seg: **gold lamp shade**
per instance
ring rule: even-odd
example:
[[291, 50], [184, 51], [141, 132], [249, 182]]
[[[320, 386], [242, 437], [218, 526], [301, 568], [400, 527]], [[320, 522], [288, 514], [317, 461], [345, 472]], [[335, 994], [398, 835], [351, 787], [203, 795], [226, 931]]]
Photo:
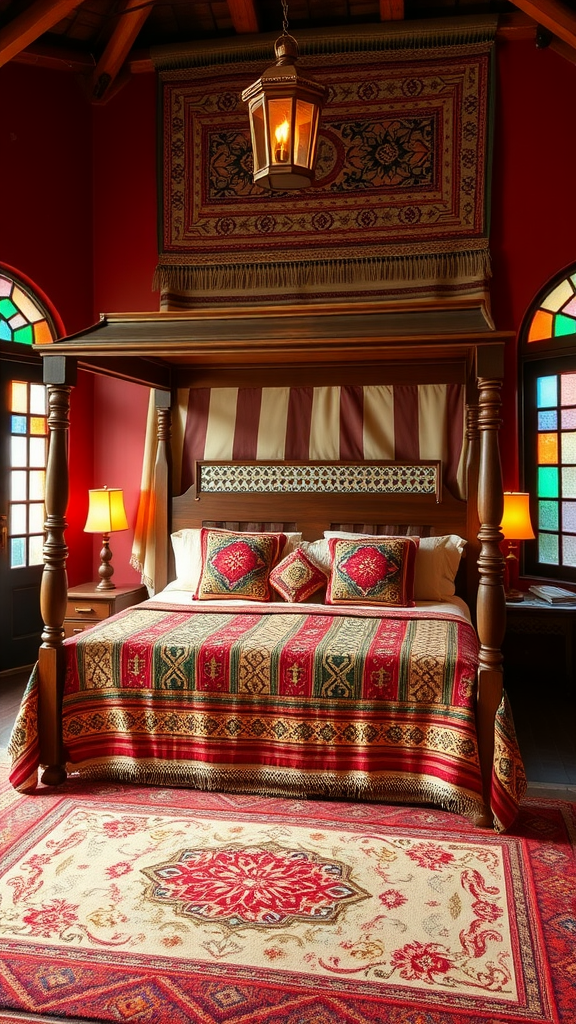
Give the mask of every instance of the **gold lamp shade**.
[[529, 506], [530, 494], [521, 492], [504, 492], [504, 508], [502, 521], [500, 529], [505, 539], [510, 540], [533, 540], [535, 536], [532, 526]]
[[100, 581], [96, 589], [102, 590], [114, 589], [115, 585], [111, 580], [114, 570], [111, 564], [112, 555], [109, 545], [109, 533], [129, 529], [124, 504], [123, 489], [105, 488], [89, 490], [89, 509], [84, 531], [92, 533], [103, 533], [103, 544], [100, 554], [100, 562], [99, 571]]
[[248, 102], [254, 165], [253, 181], [263, 187], [273, 190], [301, 189], [308, 186], [314, 181], [319, 116], [327, 91], [324, 86], [299, 76], [294, 64], [298, 56], [298, 44], [292, 36], [285, 32], [275, 43], [276, 64], [267, 69], [262, 76], [242, 93], [243, 102]]
[[508, 552], [506, 556], [506, 579], [505, 583], [506, 599], [513, 602], [520, 602], [524, 600], [524, 593], [513, 584], [517, 583], [519, 564], [516, 552], [519, 542], [525, 540], [532, 540], [535, 536], [531, 521], [529, 504], [530, 494], [523, 492], [505, 492], [503, 516], [500, 528], [504, 538], [508, 543]]

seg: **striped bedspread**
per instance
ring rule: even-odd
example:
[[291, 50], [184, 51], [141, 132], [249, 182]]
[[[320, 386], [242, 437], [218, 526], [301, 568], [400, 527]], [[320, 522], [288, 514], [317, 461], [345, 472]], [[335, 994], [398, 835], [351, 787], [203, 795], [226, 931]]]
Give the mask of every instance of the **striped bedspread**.
[[[65, 642], [66, 680], [63, 704], [63, 736], [69, 771], [92, 777], [237, 791], [427, 803], [474, 815], [483, 805], [475, 722], [476, 633], [467, 621], [455, 615], [391, 609], [350, 612], [349, 608], [290, 605], [197, 604], [193, 609], [150, 602], [127, 610]], [[513, 822], [524, 778], [511, 720], [504, 701], [497, 720], [491, 807], [497, 828], [506, 828]], [[21, 790], [35, 785], [39, 759], [37, 724], [37, 672], [32, 675], [11, 740], [12, 784]]]

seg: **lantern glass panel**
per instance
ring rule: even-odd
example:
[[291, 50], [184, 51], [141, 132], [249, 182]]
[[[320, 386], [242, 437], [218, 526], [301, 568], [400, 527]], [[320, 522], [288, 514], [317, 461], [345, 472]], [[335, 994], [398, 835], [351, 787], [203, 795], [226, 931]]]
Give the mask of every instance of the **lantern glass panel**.
[[296, 109], [296, 116], [294, 162], [301, 166], [310, 166], [312, 149], [315, 108], [310, 102], [298, 99]]
[[268, 161], [267, 156], [265, 128], [264, 103], [262, 98], [252, 107], [251, 114], [252, 142], [254, 166], [254, 171], [256, 172], [267, 165]]
[[269, 133], [271, 153], [271, 162], [276, 164], [291, 163], [292, 133], [292, 97], [270, 99], [268, 104], [269, 120]]

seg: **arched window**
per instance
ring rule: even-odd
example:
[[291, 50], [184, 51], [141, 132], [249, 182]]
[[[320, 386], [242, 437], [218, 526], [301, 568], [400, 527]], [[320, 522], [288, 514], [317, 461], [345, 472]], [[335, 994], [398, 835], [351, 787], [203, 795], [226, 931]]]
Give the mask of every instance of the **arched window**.
[[0, 265], [0, 341], [29, 345], [50, 343], [56, 339], [58, 333], [54, 318], [47, 307], [33, 289], [21, 278]]
[[527, 313], [521, 330], [520, 341], [522, 444], [524, 487], [531, 494], [531, 516], [537, 540], [524, 544], [524, 571], [526, 575], [576, 582], [576, 263], [557, 274], [539, 294]]

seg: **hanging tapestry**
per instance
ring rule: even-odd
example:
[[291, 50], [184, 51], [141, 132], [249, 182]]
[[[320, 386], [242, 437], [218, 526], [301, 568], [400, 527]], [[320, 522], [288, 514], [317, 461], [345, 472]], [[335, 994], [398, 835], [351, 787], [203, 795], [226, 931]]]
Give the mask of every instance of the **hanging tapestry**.
[[218, 304], [387, 299], [393, 303], [480, 305], [486, 310], [489, 269], [487, 206], [490, 135], [490, 85], [495, 19], [454, 19], [444, 23], [399, 23], [317, 33], [298, 33], [301, 69], [329, 88], [329, 95], [321, 116], [316, 182], [310, 189], [272, 193], [253, 183], [249, 119], [240, 94], [273, 60], [273, 40], [261, 36], [249, 43], [232, 39], [226, 49], [198, 45], [176, 53], [167, 48], [152, 53], [159, 74], [162, 175], [160, 194], [160, 254], [155, 283], [164, 309]]

